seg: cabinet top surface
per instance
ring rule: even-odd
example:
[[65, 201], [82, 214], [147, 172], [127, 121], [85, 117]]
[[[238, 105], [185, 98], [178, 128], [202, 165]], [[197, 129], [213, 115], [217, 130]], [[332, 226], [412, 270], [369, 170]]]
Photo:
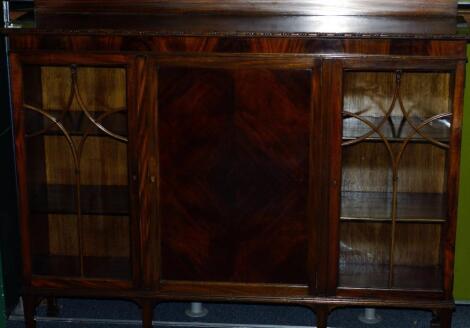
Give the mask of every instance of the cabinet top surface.
[[281, 37], [351, 38], [397, 38], [440, 39], [470, 39], [470, 34], [468, 26], [462, 17], [423, 16], [295, 16], [267, 15], [263, 16], [235, 15], [172, 15], [97, 13], [80, 14], [76, 13], [50, 14], [43, 13], [33, 18], [26, 16], [15, 21], [7, 28], [1, 29], [6, 34], [44, 34], [113, 35], [169, 35], [192, 36], [215, 36], [254, 37], [258, 36]]

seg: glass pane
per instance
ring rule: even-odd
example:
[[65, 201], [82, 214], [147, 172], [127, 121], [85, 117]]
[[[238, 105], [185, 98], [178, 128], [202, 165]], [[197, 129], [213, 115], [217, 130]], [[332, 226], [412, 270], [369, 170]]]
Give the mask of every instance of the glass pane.
[[[436, 289], [441, 283], [440, 224], [447, 221], [447, 197], [446, 193], [447, 173], [447, 154], [451, 123], [451, 102], [450, 73], [409, 72], [397, 70], [381, 72], [363, 72], [349, 71], [344, 73], [343, 128], [343, 153], [340, 256], [342, 269], [339, 278], [341, 286], [363, 287], [410, 288]], [[370, 284], [362, 283], [363, 278], [347, 279], [349, 273], [359, 273], [355, 258], [348, 255], [355, 251], [360, 239], [364, 249], [388, 249], [388, 254], [381, 253], [382, 260], [377, 260], [376, 256], [362, 263], [366, 268], [382, 262], [386, 267], [382, 272], [393, 272], [378, 285], [375, 273], [369, 273]], [[364, 233], [372, 225], [382, 225], [381, 231], [388, 231], [378, 240]], [[431, 258], [422, 256], [428, 247], [434, 247]]]
[[339, 268], [340, 273], [339, 286], [344, 287], [369, 287], [382, 288], [387, 287], [389, 276], [389, 263], [390, 245], [388, 241], [390, 240], [391, 226], [386, 224], [375, 223], [341, 222], [340, 263]]
[[130, 223], [128, 197], [126, 81], [125, 68], [115, 68], [60, 66], [37, 66], [29, 65], [24, 67], [24, 114], [26, 131], [26, 147], [32, 240], [33, 273], [39, 275], [116, 278], [130, 278]]
[[397, 189], [399, 197], [397, 201], [397, 219], [400, 221], [414, 221], [419, 220], [430, 221], [434, 220], [437, 221], [445, 222], [447, 217], [447, 197], [446, 193], [447, 177], [447, 150], [428, 143], [411, 143], [406, 146], [403, 152], [398, 169], [398, 176]]
[[392, 286], [396, 288], [429, 289], [441, 289], [442, 281], [441, 254], [441, 224], [423, 224], [401, 223], [396, 226], [396, 233], [394, 257], [393, 280]]
[[342, 196], [342, 206], [341, 217], [345, 220], [352, 219], [381, 219], [386, 220], [390, 219], [392, 211], [391, 203], [393, 184], [388, 151], [386, 146], [381, 143], [359, 143], [343, 148]]
[[449, 138], [450, 126], [450, 73], [422, 73], [397, 71], [395, 72], [346, 72], [344, 76], [343, 137], [347, 145], [364, 139], [381, 141], [384, 137], [389, 141], [402, 141], [408, 139], [412, 141], [445, 141]]

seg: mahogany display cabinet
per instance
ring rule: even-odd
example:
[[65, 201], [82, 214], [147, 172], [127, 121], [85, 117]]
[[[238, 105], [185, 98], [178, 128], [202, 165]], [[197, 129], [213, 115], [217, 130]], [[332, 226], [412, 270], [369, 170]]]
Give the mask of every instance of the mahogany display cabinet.
[[165, 301], [242, 302], [303, 305], [316, 311], [318, 327], [326, 327], [329, 311], [346, 306], [414, 308], [434, 311], [431, 327], [450, 327], [454, 303], [452, 293], [462, 109], [468, 29], [456, 16], [455, 1], [353, 1], [323, 5], [318, 1], [232, 1], [206, 2], [118, 1], [36, 0], [35, 18], [13, 22], [2, 31], [8, 35], [18, 177], [23, 266], [23, 293], [26, 327], [35, 327], [34, 308], [45, 297], [119, 298], [135, 301], [142, 309], [143, 327], [151, 327], [153, 305]]

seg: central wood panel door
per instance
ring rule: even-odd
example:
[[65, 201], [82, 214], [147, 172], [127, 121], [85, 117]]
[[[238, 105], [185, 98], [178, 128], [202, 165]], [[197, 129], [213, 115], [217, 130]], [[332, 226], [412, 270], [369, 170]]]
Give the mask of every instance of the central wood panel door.
[[306, 293], [309, 287], [315, 289], [316, 261], [316, 222], [319, 218], [314, 209], [315, 194], [322, 188], [314, 184], [316, 176], [312, 171], [320, 160], [314, 152], [317, 132], [321, 132], [315, 117], [319, 88], [315, 61], [310, 58], [225, 56], [212, 58], [179, 58], [157, 60], [158, 92], [157, 146], [158, 188], [158, 212], [160, 235], [160, 260], [159, 273], [162, 286], [169, 288], [191, 282], [210, 288], [222, 282], [237, 286], [242, 283], [296, 286], [297, 293]]

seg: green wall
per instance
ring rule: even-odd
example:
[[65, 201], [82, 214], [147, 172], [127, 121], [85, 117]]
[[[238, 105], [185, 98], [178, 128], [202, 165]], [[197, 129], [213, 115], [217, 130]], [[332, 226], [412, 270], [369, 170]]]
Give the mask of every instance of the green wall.
[[[454, 296], [456, 300], [470, 300], [470, 64], [467, 64], [466, 79], [464, 122], [462, 146], [461, 174], [460, 181], [460, 192], [459, 213], [457, 234], [456, 247], [455, 277], [454, 292]], [[470, 57], [470, 45], [467, 48], [467, 56]]]

